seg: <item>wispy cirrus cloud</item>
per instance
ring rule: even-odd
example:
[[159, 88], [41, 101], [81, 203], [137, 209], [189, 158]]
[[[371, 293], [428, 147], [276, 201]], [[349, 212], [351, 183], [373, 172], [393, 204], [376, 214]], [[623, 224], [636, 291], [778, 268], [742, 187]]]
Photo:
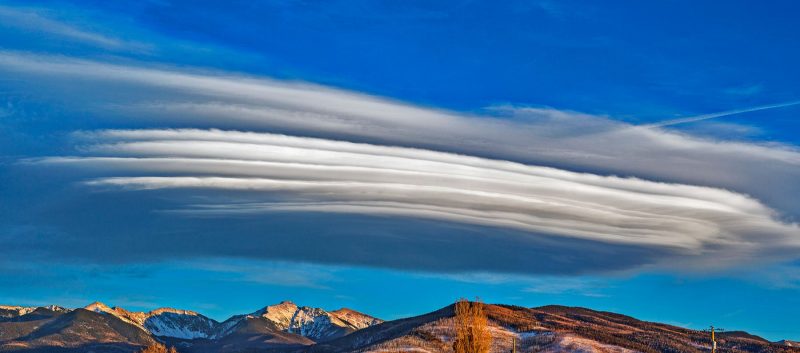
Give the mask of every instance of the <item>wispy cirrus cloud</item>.
[[601, 281], [592, 279], [564, 277], [546, 277], [542, 278], [535, 278], [529, 279], [527, 285], [522, 292], [541, 294], [575, 294], [588, 297], [604, 297], [603, 290], [609, 285]]
[[740, 109], [731, 110], [694, 116], [669, 120], [648, 124], [640, 125], [640, 127], [648, 128], [661, 127], [665, 127], [680, 124], [696, 122], [724, 117], [734, 115], [746, 113], [794, 106], [800, 104], [800, 101], [792, 101], [775, 104], [763, 105]]
[[234, 259], [205, 259], [201, 261], [193, 261], [178, 263], [178, 267], [182, 267], [194, 271], [203, 271], [216, 274], [215, 278], [220, 278], [219, 274], [223, 274], [222, 278], [232, 281], [239, 281], [283, 287], [293, 287], [317, 289], [331, 289], [330, 284], [338, 280], [336, 276], [337, 268], [330, 266], [316, 266], [311, 264], [272, 262], [245, 262]]
[[738, 86], [730, 87], [724, 90], [725, 94], [740, 96], [749, 96], [758, 94], [764, 92], [765, 88], [764, 85], [759, 83], [760, 84], [754, 84]]
[[41, 9], [4, 6], [0, 6], [0, 26], [14, 28], [29, 33], [40, 33], [47, 36], [112, 50], [137, 51], [147, 51], [150, 46], [140, 42], [129, 41], [110, 35], [86, 29], [71, 23], [66, 22], [48, 16], [47, 12]]

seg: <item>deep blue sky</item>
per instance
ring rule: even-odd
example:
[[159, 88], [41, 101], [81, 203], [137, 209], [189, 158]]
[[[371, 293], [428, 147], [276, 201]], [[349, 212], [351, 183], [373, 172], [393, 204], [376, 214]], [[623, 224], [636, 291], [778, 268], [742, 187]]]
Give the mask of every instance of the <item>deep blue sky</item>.
[[[800, 270], [796, 248], [781, 246], [756, 230], [753, 240], [771, 249], [739, 251], [732, 263], [710, 269], [707, 261], [680, 267], [668, 248], [610, 245], [603, 241], [543, 236], [524, 253], [514, 251], [518, 233], [430, 220], [369, 216], [272, 213], [257, 219], [229, 217], [171, 219], [157, 210], [180, 208], [178, 198], [250, 200], [254, 195], [218, 193], [99, 192], [75, 186], [84, 179], [118, 175], [116, 170], [42, 169], [25, 162], [34, 157], [83, 155], [73, 132], [112, 128], [215, 128], [270, 132], [454, 152], [604, 175], [634, 176], [648, 180], [715, 187], [749, 195], [774, 211], [773, 217], [787, 225], [799, 218], [800, 205], [791, 194], [798, 189], [799, 104], [661, 127], [657, 133], [684, 138], [665, 150], [621, 140], [591, 146], [562, 144], [558, 138], [592, 136], [618, 124], [639, 125], [800, 100], [800, 31], [796, 19], [800, 4], [793, 1], [715, 1], [616, 2], [552, 1], [498, 2], [246, 1], [207, 2], [191, 1], [7, 1], [0, 7], [0, 118], [0, 244], [9, 261], [0, 260], [0, 303], [81, 306], [97, 300], [139, 311], [165, 305], [197, 310], [219, 320], [286, 299], [331, 309], [346, 306], [388, 319], [428, 312], [462, 297], [529, 306], [551, 304], [577, 305], [629, 314], [644, 319], [700, 328], [710, 325], [746, 330], [771, 339], [800, 339], [795, 322], [800, 313]], [[545, 148], [589, 152], [607, 149], [616, 158], [654, 161], [609, 164], [588, 155], [568, 160], [504, 150], [506, 140], [487, 133], [485, 149], [453, 142], [432, 142], [317, 130], [313, 127], [273, 126], [215, 118], [187, 122], [168, 113], [136, 110], [151, 102], [252, 103], [241, 98], [203, 95], [161, 87], [122, 83], [105, 76], [86, 78], [96, 66], [104, 64], [211, 76], [265, 78], [308, 83], [371, 95], [417, 107], [533, 125], [554, 142], [542, 143]], [[434, 255], [452, 248], [448, 240], [464, 235], [463, 252], [487, 259], [472, 262], [470, 258]], [[86, 68], [53, 75], [34, 71], [63, 61]], [[527, 115], [525, 107], [563, 113], [569, 117]], [[760, 147], [757, 157], [736, 159], [738, 148]], [[525, 145], [525, 137], [509, 137], [508, 150]], [[481, 246], [482, 235], [496, 232], [493, 247]], [[718, 256], [704, 246], [694, 257]], [[574, 122], [585, 116], [603, 120], [597, 123]], [[31, 70], [18, 62], [44, 63]], [[285, 195], [269, 195], [269, 202], [280, 202]], [[701, 140], [720, 151], [691, 144]], [[350, 235], [354, 228], [374, 238]], [[662, 138], [644, 134], [642, 140]]]

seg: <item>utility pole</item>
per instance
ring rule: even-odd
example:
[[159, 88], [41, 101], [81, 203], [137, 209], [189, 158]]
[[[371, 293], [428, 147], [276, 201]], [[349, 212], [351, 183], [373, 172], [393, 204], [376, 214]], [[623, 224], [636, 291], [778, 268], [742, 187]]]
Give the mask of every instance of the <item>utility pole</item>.
[[715, 339], [715, 333], [713, 325], [709, 328], [711, 328], [711, 333], [712, 349], [712, 353], [716, 353], [717, 343]]
[[512, 339], [512, 348], [511, 353], [516, 353], [516, 336], [513, 336]]
[[715, 336], [715, 331], [719, 331], [720, 332], [724, 331], [724, 329], [716, 328], [712, 325], [709, 330], [703, 330], [711, 333], [711, 349], [712, 347], [711, 353], [716, 353], [717, 349], [717, 344]]

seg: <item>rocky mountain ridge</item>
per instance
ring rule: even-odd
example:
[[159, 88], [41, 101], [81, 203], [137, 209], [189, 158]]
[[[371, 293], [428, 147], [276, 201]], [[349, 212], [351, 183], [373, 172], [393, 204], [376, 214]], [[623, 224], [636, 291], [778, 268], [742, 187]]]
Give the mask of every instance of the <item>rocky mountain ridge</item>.
[[[144, 346], [158, 342], [177, 347], [181, 353], [238, 353], [242, 352], [329, 353], [382, 352], [452, 352], [454, 310], [452, 305], [430, 313], [414, 317], [384, 322], [353, 310], [343, 309], [329, 312], [318, 308], [299, 306], [289, 301], [265, 307], [249, 314], [237, 315], [220, 323], [193, 311], [165, 308], [144, 312], [133, 312], [99, 303], [72, 310], [55, 306], [34, 308], [11, 306], [0, 306], [0, 352], [90, 352], [100, 353], [134, 352]], [[709, 336], [706, 332], [639, 320], [624, 315], [581, 308], [557, 306], [530, 308], [506, 305], [485, 305], [493, 341], [491, 353], [509, 352], [514, 342], [518, 352], [643, 353], [707, 353], [711, 347]], [[792, 341], [770, 342], [760, 337], [736, 330], [718, 334], [718, 353], [800, 353]]]
[[777, 342], [776, 343], [792, 347], [800, 347], [800, 341], [782, 340]]
[[34, 306], [32, 307], [16, 306], [0, 305], [0, 319], [5, 318], [11, 318], [20, 316], [28, 314], [38, 309], [45, 309], [53, 311], [62, 312], [67, 312], [71, 310], [69, 309], [55, 305], [51, 305], [38, 307]]
[[155, 336], [163, 336], [186, 339], [207, 338], [212, 338], [216, 334], [218, 322], [193, 311], [169, 308], [161, 308], [153, 310], [149, 312], [132, 312], [122, 308], [116, 307], [111, 307], [99, 302], [95, 302], [83, 308], [90, 311], [116, 316], [122, 320], [138, 327]]
[[267, 306], [247, 316], [254, 317], [262, 317], [272, 322], [280, 329], [286, 332], [297, 334], [318, 341], [339, 337], [351, 332], [381, 323], [380, 319], [345, 308], [329, 312], [322, 309], [304, 306], [298, 306], [290, 301], [285, 301], [275, 305]]
[[339, 337], [354, 331], [383, 322], [377, 318], [345, 308], [328, 312], [323, 309], [297, 305], [290, 301], [284, 301], [278, 304], [267, 306], [250, 314], [236, 315], [220, 323], [194, 311], [169, 308], [161, 308], [146, 312], [134, 312], [118, 307], [110, 307], [100, 302], [93, 302], [82, 309], [104, 314], [112, 315], [155, 336], [182, 339], [220, 339], [234, 331], [244, 319], [263, 318], [270, 322], [279, 330], [309, 338], [315, 342]]

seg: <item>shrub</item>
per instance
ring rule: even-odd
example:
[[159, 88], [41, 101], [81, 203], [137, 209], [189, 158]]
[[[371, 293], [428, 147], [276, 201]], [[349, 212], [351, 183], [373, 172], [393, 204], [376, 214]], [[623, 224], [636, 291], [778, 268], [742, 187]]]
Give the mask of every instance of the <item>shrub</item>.
[[161, 344], [156, 343], [144, 348], [137, 353], [178, 353], [176, 349], [173, 347], [168, 348], [165, 346]]

